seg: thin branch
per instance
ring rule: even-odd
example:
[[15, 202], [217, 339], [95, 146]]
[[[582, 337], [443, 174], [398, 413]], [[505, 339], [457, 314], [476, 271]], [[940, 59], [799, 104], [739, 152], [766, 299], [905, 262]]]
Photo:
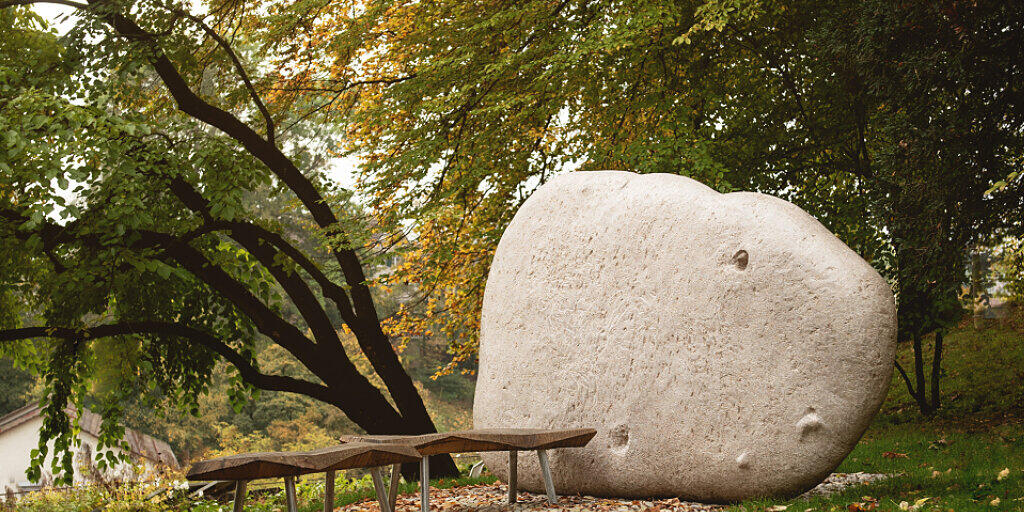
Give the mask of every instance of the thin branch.
[[272, 116], [252, 84], [249, 76], [240, 60], [228, 42], [218, 33], [200, 18], [190, 13], [180, 9], [171, 9], [174, 13], [187, 18], [195, 23], [224, 50], [232, 62], [237, 72], [241, 78], [252, 100], [264, 118], [266, 126], [267, 139], [271, 144], [275, 144], [275, 125]]
[[8, 0], [4, 1], [0, 1], [0, 9], [14, 6], [29, 5], [39, 3], [59, 4], [74, 7], [78, 9], [87, 9], [90, 5], [83, 3], [77, 2], [70, 0]]
[[[389, 85], [409, 80], [418, 77], [415, 72], [405, 76], [349, 81], [339, 88], [321, 87], [307, 87], [303, 86], [287, 87], [271, 87], [271, 90], [286, 92], [345, 92], [354, 88], [366, 85], [380, 84]], [[306, 82], [339, 82], [335, 79], [311, 79]]]
[[916, 397], [917, 395], [909, 377], [898, 361], [894, 362], [896, 368], [899, 372], [904, 380], [909, 392], [912, 397]]

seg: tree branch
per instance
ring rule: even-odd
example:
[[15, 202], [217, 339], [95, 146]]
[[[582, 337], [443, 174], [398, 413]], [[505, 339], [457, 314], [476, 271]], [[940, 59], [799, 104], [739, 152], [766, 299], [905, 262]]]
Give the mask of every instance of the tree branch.
[[[249, 222], [214, 220], [209, 213], [209, 202], [189, 184], [180, 178], [172, 178], [170, 186], [172, 192], [189, 208], [204, 218], [206, 224], [189, 233], [191, 238], [214, 231], [226, 230], [232, 233], [234, 238], [241, 243], [238, 237], [251, 237], [268, 242], [291, 259], [312, 277], [320, 287], [324, 295], [335, 303], [344, 321], [351, 326], [356, 319], [346, 291], [332, 281], [301, 251], [286, 241], [281, 235]], [[274, 261], [272, 255], [259, 260], [270, 271], [274, 267], [280, 267]]]
[[87, 9], [90, 5], [83, 3], [77, 2], [70, 0], [7, 0], [3, 1], [0, 1], [0, 9], [15, 6], [36, 4], [37, 3], [45, 3], [65, 5], [81, 9]]
[[917, 395], [915, 391], [911, 381], [907, 373], [902, 367], [898, 361], [894, 361], [895, 366], [898, 371], [901, 375], [911, 396], [916, 398]]
[[36, 338], [62, 338], [67, 339], [102, 338], [121, 335], [142, 334], [162, 334], [186, 338], [218, 354], [238, 370], [243, 379], [257, 388], [269, 391], [285, 391], [309, 396], [330, 403], [339, 399], [324, 385], [290, 377], [262, 373], [246, 358], [235, 351], [223, 341], [204, 331], [182, 324], [153, 321], [141, 321], [104, 325], [88, 328], [46, 327], [34, 327], [0, 330], [0, 342]]
[[[302, 361], [318, 361], [312, 351], [313, 344], [301, 331], [277, 315], [245, 286], [218, 266], [209, 261], [203, 253], [170, 234], [144, 230], [134, 231], [139, 237], [130, 247], [134, 249], [155, 249], [163, 251], [169, 258], [215, 290], [235, 305], [252, 320], [260, 332], [273, 339]], [[44, 250], [49, 250], [59, 244], [68, 243], [80, 243], [87, 247], [98, 248], [104, 245], [97, 235], [75, 235], [74, 223], [64, 226], [60, 226], [44, 220], [35, 233], [42, 238]], [[0, 209], [0, 217], [18, 226], [29, 219], [19, 212], [9, 209]], [[23, 232], [15, 236], [26, 238], [31, 235]], [[126, 235], [125, 240], [136, 239]], [[325, 373], [330, 374], [337, 371], [332, 370]]]

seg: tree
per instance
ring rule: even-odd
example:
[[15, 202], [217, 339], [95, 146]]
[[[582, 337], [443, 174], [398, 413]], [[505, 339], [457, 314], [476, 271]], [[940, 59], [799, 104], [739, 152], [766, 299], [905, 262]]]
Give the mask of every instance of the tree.
[[[962, 255], [974, 241], [1011, 226], [1022, 210], [1022, 189], [1018, 172], [1024, 111], [1019, 56], [1024, 36], [1020, 3], [990, 2], [768, 2], [739, 0], [603, 2], [533, 0], [525, 2], [368, 2], [355, 18], [338, 24], [336, 10], [304, 23], [333, 43], [324, 49], [330, 65], [306, 64], [315, 71], [295, 75], [293, 87], [312, 88], [311, 76], [372, 85], [340, 100], [353, 103], [348, 131], [352, 149], [365, 156], [361, 176], [380, 222], [418, 232], [406, 255], [412, 263], [393, 277], [434, 293], [435, 314], [450, 313], [441, 322], [459, 359], [474, 354], [483, 282], [497, 241], [517, 208], [533, 190], [556, 172], [609, 168], [686, 174], [722, 191], [745, 189], [781, 195], [808, 210], [891, 280], [899, 302], [900, 342], [914, 344], [914, 378], [898, 369], [925, 414], [939, 406], [942, 331], [959, 317], [958, 288], [964, 277]], [[930, 379], [926, 377], [924, 336], [936, 333]], [[297, 50], [282, 59], [294, 66], [307, 63]], [[405, 328], [423, 329], [431, 315]]]
[[0, 357], [0, 416], [5, 415], [27, 403], [34, 383], [32, 376], [29, 372], [17, 367], [11, 359], [4, 357]]
[[[777, 145], [788, 154], [781, 167], [725, 144], [732, 154], [748, 155], [735, 163], [758, 170], [753, 183], [782, 179], [781, 186], [792, 190], [793, 199], [815, 213], [832, 211], [834, 202], [859, 205], [860, 212], [825, 221], [843, 236], [853, 226], [870, 236], [854, 238], [854, 247], [874, 247], [865, 253], [893, 283], [898, 302], [899, 340], [913, 345], [913, 378], [897, 363], [898, 372], [923, 413], [931, 414], [939, 407], [943, 333], [962, 316], [961, 291], [967, 272], [964, 256], [973, 246], [996, 234], [1019, 229], [1024, 190], [1019, 181], [997, 190], [992, 187], [1017, 170], [1024, 145], [1024, 103], [1018, 93], [1024, 81], [1014, 56], [1024, 45], [1024, 10], [1020, 5], [995, 2], [966, 3], [953, 1], [925, 4], [874, 2], [837, 3], [821, 9], [799, 43], [780, 52], [775, 59], [785, 71], [770, 92], [777, 93], [774, 111], [788, 107], [794, 112], [788, 140]], [[778, 43], [747, 27], [752, 47], [772, 48]], [[924, 336], [934, 332], [929, 377], [926, 373]], [[834, 182], [828, 200], [821, 200], [823, 179]], [[743, 128], [749, 133], [758, 128], [753, 122]], [[723, 141], [733, 135], [727, 126]]]
[[[72, 425], [62, 411], [68, 400], [80, 404], [95, 376], [117, 360], [123, 380], [96, 396], [104, 418], [101, 442], [114, 447], [122, 433], [117, 421], [127, 396], [141, 392], [191, 410], [208, 386], [216, 361], [224, 360], [233, 368], [233, 397], [239, 405], [253, 389], [298, 393], [337, 406], [355, 423], [370, 433], [422, 433], [436, 431], [421, 399], [382, 328], [364, 269], [362, 221], [345, 207], [344, 194], [325, 177], [322, 156], [337, 149], [333, 133], [317, 128], [319, 104], [271, 101], [279, 75], [256, 76], [275, 55], [275, 41], [259, 38], [259, 6], [211, 3], [198, 16], [186, 9], [191, 4], [54, 1], [75, 8], [81, 19], [67, 36], [58, 39], [24, 6], [32, 0], [0, 1], [0, 22], [5, 34], [0, 51], [0, 260], [1, 338], [5, 350], [37, 366], [44, 381], [44, 424], [32, 476], [38, 478], [49, 440], [54, 440], [54, 471], [71, 468]], [[282, 222], [261, 217], [246, 197], [262, 188], [289, 195], [310, 221], [306, 234], [331, 261], [320, 265], [303, 241], [284, 236]], [[251, 355], [257, 338], [277, 344], [309, 372], [309, 379], [264, 372]], [[340, 317], [386, 389], [387, 397], [356, 369], [328, 312]], [[432, 471], [443, 477], [457, 472], [451, 457], [436, 457]], [[284, 306], [296, 309], [303, 322], [297, 325], [285, 319]]]

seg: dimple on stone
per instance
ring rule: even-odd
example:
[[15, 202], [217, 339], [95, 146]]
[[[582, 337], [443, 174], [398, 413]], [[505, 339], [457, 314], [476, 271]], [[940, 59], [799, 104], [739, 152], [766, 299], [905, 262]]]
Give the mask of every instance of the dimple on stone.
[[747, 251], [741, 249], [735, 253], [731, 259], [732, 262], [735, 267], [740, 270], [746, 270], [749, 260], [749, 255]]
[[813, 407], [809, 407], [806, 412], [797, 423], [801, 439], [805, 438], [809, 435], [823, 428], [824, 425], [821, 417], [818, 415]]
[[614, 452], [622, 454], [628, 450], [629, 440], [629, 427], [625, 424], [620, 424], [611, 430], [610, 435], [610, 440], [611, 448]]

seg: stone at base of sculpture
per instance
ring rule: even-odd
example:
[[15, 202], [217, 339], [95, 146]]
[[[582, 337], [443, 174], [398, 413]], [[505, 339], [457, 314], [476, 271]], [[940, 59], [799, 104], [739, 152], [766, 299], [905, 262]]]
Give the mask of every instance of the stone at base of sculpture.
[[[603, 171], [569, 173], [555, 178], [535, 192], [514, 217], [498, 246], [486, 285], [481, 324], [480, 365], [474, 407], [474, 427], [595, 427], [599, 433], [585, 449], [559, 451], [550, 461], [560, 493], [626, 497], [679, 497], [696, 501], [727, 502], [758, 496], [794, 496], [820, 483], [853, 448], [880, 407], [892, 375], [897, 317], [891, 288], [875, 270], [807, 213], [782, 199], [754, 193], [720, 194], [691, 179], [674, 175]], [[519, 482], [522, 489], [543, 492], [536, 457], [520, 456]], [[507, 454], [483, 454], [486, 466], [500, 478], [507, 477]]]

